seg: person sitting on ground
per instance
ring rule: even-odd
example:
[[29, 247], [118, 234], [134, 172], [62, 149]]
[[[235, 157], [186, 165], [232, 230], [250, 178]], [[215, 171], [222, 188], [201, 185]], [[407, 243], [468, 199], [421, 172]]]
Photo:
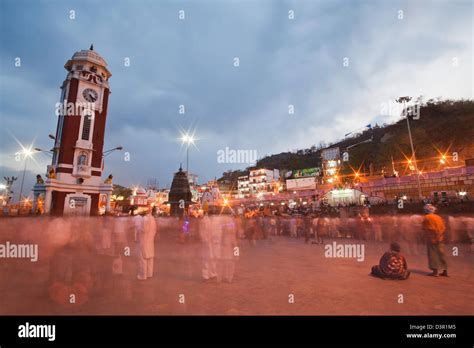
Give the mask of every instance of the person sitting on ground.
[[410, 274], [407, 268], [407, 264], [406, 260], [404, 256], [400, 254], [400, 245], [397, 243], [391, 243], [390, 247], [390, 251], [387, 251], [381, 258], [378, 265], [373, 266], [371, 271], [371, 275], [384, 279], [393, 279], [404, 280], [408, 278]]

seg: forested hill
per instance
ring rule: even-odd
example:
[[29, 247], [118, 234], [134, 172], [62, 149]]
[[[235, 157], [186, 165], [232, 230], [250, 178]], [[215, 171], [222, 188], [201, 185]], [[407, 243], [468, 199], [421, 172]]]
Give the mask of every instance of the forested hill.
[[[447, 153], [448, 165], [458, 165], [464, 163], [465, 159], [474, 158], [474, 101], [468, 100], [453, 100], [438, 101], [430, 100], [421, 104], [419, 119], [414, 119], [410, 121], [415, 148], [420, 170], [436, 170], [440, 165], [439, 160], [440, 152]], [[361, 167], [362, 171], [368, 172], [371, 163], [373, 172], [380, 172], [384, 167], [387, 169], [392, 167], [392, 156], [398, 170], [403, 170], [402, 163], [406, 161], [411, 152], [406, 122], [401, 116], [399, 121], [393, 124], [380, 126], [376, 125], [361, 133], [332, 144], [324, 145], [324, 139], [320, 139], [322, 145], [290, 152], [285, 152], [264, 157], [257, 161], [256, 167], [275, 168], [282, 170], [291, 170], [321, 166], [321, 149], [329, 147], [340, 147], [341, 151], [353, 145], [360, 144], [349, 149], [349, 164], [355, 168]], [[225, 172], [223, 177], [234, 181], [235, 176], [245, 174], [245, 171]], [[453, 163], [452, 152], [457, 152], [459, 161]], [[371, 138], [370, 142], [358, 144]]]

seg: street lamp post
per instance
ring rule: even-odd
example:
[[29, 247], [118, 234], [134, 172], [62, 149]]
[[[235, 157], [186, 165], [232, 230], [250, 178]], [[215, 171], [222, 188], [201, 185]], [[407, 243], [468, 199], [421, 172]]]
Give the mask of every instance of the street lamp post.
[[196, 140], [193, 135], [193, 134], [186, 133], [182, 135], [180, 139], [182, 143], [182, 144], [186, 144], [186, 172], [188, 176], [189, 174], [189, 149], [190, 145], [193, 145], [195, 140]]
[[189, 144], [187, 145], [186, 158], [186, 171], [188, 175], [189, 173]]
[[115, 151], [119, 151], [123, 150], [123, 147], [121, 146], [117, 146], [117, 147], [107, 150], [102, 153], [102, 169], [104, 169], [104, 167], [105, 157], [106, 157], [111, 154], [111, 153]]
[[25, 161], [24, 166], [21, 183], [20, 187], [19, 198], [19, 204], [21, 205], [22, 196], [23, 190], [24, 181], [26, 172], [28, 156], [29, 158], [33, 152], [32, 153], [31, 148], [24, 148], [22, 152], [21, 152], [25, 157]]
[[411, 131], [409, 120], [408, 113], [406, 113], [406, 102], [409, 102], [412, 98], [408, 96], [404, 96], [406, 97], [401, 97], [395, 101], [399, 103], [403, 103], [403, 111], [405, 114], [410, 142], [412, 154], [412, 158], [414, 162], [414, 167], [415, 167], [417, 183], [419, 196], [420, 200], [423, 198], [422, 195], [421, 187], [419, 177], [419, 172], [417, 166], [417, 162], [415, 154], [414, 146]]
[[121, 146], [120, 146], [104, 151], [103, 153], [103, 157], [105, 157], [114, 151], [120, 151], [124, 148]]
[[38, 152], [46, 153], [47, 154], [52, 156], [54, 153], [54, 151], [52, 150], [44, 150], [40, 148], [35, 148], [34, 150]]
[[21, 203], [22, 196], [24, 181], [26, 171], [27, 163], [27, 157], [25, 157], [25, 161], [24, 166], [22, 177], [20, 188], [19, 199], [20, 205]]

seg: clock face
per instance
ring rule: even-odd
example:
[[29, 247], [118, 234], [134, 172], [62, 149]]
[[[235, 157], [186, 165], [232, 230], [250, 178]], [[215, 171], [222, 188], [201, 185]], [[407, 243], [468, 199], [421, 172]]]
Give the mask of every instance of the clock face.
[[82, 94], [85, 100], [92, 103], [96, 101], [98, 98], [98, 94], [95, 90], [90, 88], [87, 88], [83, 90]]

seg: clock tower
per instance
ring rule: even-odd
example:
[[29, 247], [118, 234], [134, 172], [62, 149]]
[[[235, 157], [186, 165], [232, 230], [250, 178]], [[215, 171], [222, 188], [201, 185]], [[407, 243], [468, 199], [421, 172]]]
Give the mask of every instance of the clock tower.
[[109, 178], [105, 184], [101, 178], [104, 169], [103, 162], [103, 149], [108, 102], [110, 93], [109, 80], [112, 74], [108, 71], [106, 61], [91, 46], [89, 50], [83, 50], [76, 52], [64, 66], [68, 73], [61, 87], [61, 93], [60, 102], [56, 104], [56, 111], [58, 118], [52, 162], [48, 169], [48, 177], [44, 184], [45, 188], [44, 208], [46, 213], [57, 215], [99, 215], [99, 201], [106, 201], [109, 208], [112, 185]]

